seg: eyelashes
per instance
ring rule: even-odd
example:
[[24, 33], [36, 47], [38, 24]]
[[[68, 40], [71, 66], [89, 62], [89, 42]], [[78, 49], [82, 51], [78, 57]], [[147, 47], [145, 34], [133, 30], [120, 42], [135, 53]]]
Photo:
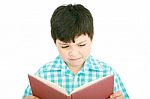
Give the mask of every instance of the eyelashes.
[[[87, 44], [80, 44], [77, 46], [82, 47], [86, 45]], [[68, 46], [61, 46], [61, 48], [68, 48], [70, 46], [66, 45]]]
[[68, 48], [70, 46], [61, 46], [61, 48]]
[[81, 45], [77, 45], [80, 46], [85, 46], [87, 44], [79, 44]]

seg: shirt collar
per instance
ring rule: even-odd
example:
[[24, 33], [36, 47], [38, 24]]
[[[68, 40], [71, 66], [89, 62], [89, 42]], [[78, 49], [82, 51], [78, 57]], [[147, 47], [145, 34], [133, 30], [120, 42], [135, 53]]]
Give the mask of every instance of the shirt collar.
[[86, 70], [91, 70], [96, 71], [100, 71], [100, 69], [99, 65], [91, 55], [90, 55], [85, 62], [83, 67], [85, 71]]
[[[78, 75], [80, 73], [84, 73], [88, 70], [89, 72], [89, 70], [96, 71], [100, 71], [101, 70], [100, 67], [99, 63], [97, 63], [97, 61], [90, 55], [89, 55], [85, 62], [83, 66], [79, 72]], [[54, 62], [54, 63], [53, 67], [54, 65], [53, 70], [60, 70], [62, 74], [67, 75], [73, 75], [73, 74], [69, 69], [69, 68], [63, 60], [60, 55], [58, 56], [57, 56]]]

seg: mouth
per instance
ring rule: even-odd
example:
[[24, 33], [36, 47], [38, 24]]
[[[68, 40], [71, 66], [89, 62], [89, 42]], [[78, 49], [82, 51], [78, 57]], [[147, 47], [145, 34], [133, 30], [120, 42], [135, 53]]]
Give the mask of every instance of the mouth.
[[71, 58], [72, 59], [69, 59], [73, 61], [78, 60], [82, 58]]

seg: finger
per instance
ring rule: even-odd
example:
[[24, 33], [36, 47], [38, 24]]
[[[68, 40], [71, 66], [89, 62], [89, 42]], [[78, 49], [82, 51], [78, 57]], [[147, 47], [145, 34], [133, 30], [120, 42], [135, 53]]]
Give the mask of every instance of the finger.
[[117, 97], [119, 97], [123, 95], [121, 91], [118, 91], [116, 92], [110, 96], [110, 98]]
[[115, 98], [116, 99], [124, 99], [124, 96], [122, 95]]
[[39, 98], [34, 96], [34, 99], [41, 99]]
[[28, 96], [26, 97], [22, 98], [24, 99], [40, 99], [40, 98], [33, 96]]

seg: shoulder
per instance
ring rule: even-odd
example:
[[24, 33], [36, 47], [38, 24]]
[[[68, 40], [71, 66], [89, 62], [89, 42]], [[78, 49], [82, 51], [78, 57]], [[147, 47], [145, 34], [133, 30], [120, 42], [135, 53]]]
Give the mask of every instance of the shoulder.
[[36, 73], [36, 75], [40, 76], [41, 75], [48, 74], [48, 72], [55, 71], [56, 70], [60, 70], [62, 65], [61, 66], [61, 62], [59, 61], [61, 61], [61, 57], [59, 56], [57, 56], [54, 60], [49, 62], [45, 64], [41, 67], [40, 67]]
[[93, 56], [90, 56], [90, 62], [94, 67], [98, 68], [101, 72], [111, 74], [116, 74], [116, 72], [114, 68], [105, 62], [99, 59], [94, 58]]

